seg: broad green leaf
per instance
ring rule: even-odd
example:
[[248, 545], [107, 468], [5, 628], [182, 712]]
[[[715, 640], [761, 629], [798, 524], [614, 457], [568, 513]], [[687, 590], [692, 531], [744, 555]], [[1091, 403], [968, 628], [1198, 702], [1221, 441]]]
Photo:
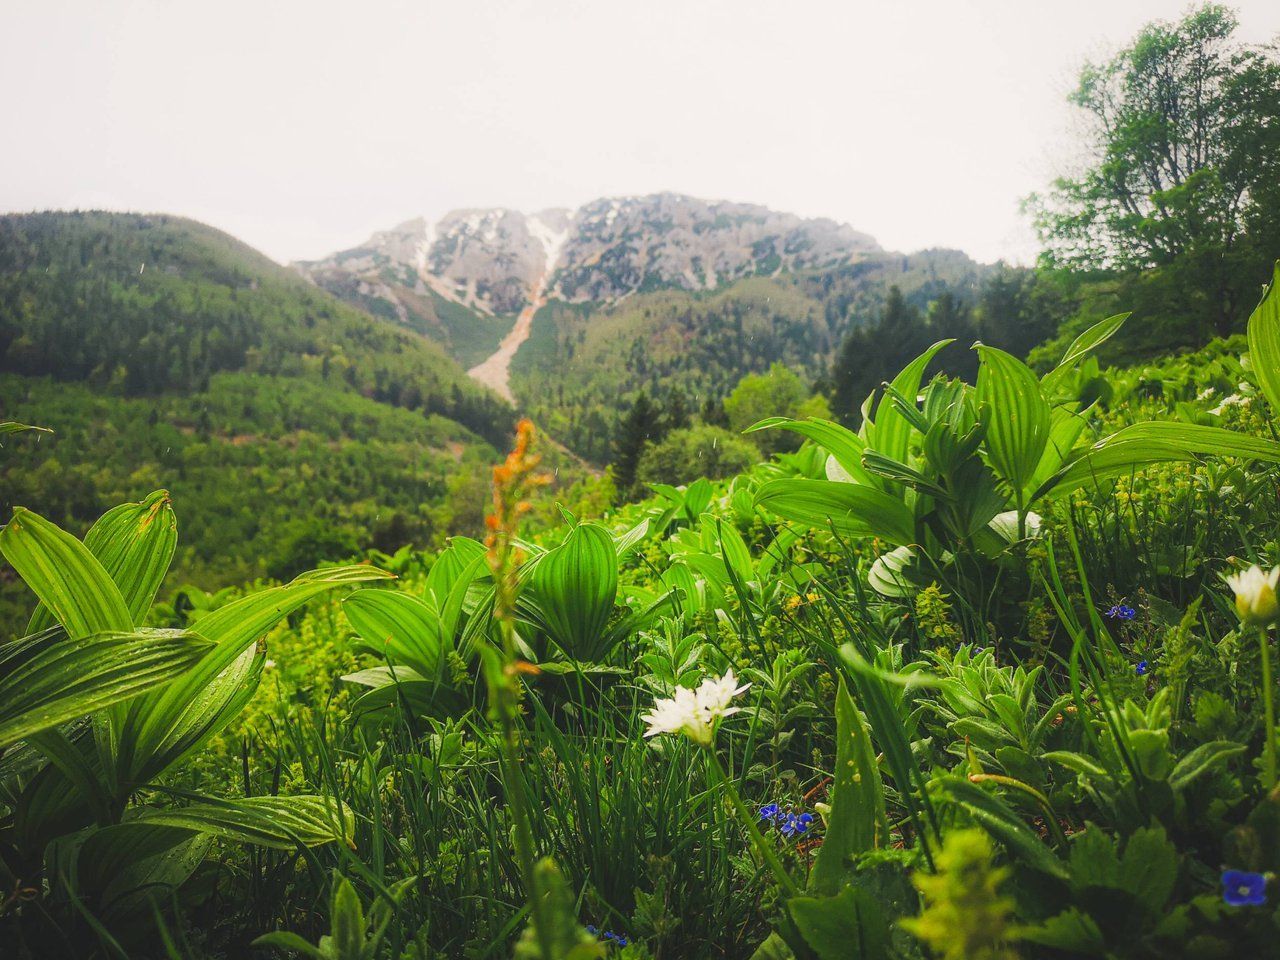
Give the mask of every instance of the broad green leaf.
[[911, 427], [909, 421], [893, 402], [893, 394], [897, 394], [911, 403], [915, 402], [925, 370], [939, 351], [955, 340], [946, 339], [935, 343], [903, 369], [893, 380], [877, 406], [873, 425], [867, 433], [868, 446], [887, 457], [902, 462], [907, 462]]
[[1251, 365], [1263, 392], [1271, 406], [1273, 415], [1280, 418], [1280, 261], [1276, 262], [1272, 283], [1267, 286], [1261, 300], [1248, 321], [1247, 335]]
[[566, 656], [574, 660], [602, 661], [607, 653], [603, 641], [609, 619], [613, 611], [618, 589], [618, 560], [612, 537], [606, 529], [596, 523], [583, 523], [574, 528], [562, 544], [538, 558], [521, 599], [521, 607]]
[[808, 880], [808, 890], [824, 896], [835, 896], [850, 878], [852, 857], [879, 847], [888, 835], [882, 783], [869, 733], [841, 677], [837, 689], [835, 714], [837, 723], [836, 763], [831, 791], [827, 829]]
[[344, 681], [370, 688], [367, 692], [359, 696], [351, 708], [353, 716], [363, 720], [384, 710], [403, 705], [416, 716], [441, 718], [462, 716], [470, 704], [467, 694], [447, 684], [422, 678], [412, 668], [381, 666], [342, 676]]
[[1029, 503], [1036, 490], [1058, 470], [1071, 454], [1087, 424], [1087, 418], [1064, 405], [1052, 409], [1048, 439], [1038, 464], [1023, 488]]
[[[113, 508], [96, 521], [84, 537], [84, 545], [99, 561], [118, 588], [129, 610], [134, 624], [141, 624], [167, 572], [177, 545], [177, 524], [168, 491], [158, 489], [139, 503], [126, 503]], [[53, 624], [54, 618], [42, 603], [34, 613], [28, 626], [28, 633], [34, 633]]]
[[1020, 492], [1028, 483], [1041, 459], [1049, 438], [1050, 426], [1050, 408], [1042, 392], [1040, 382], [1024, 363], [1004, 351], [979, 344], [981, 363], [977, 381], [977, 392], [986, 426], [985, 443], [993, 468], [1016, 492]]
[[1229, 741], [1212, 741], [1200, 745], [1181, 758], [1171, 771], [1168, 780], [1169, 786], [1176, 791], [1181, 790], [1204, 774], [1233, 757], [1245, 753], [1245, 746]]
[[45, 427], [29, 425], [13, 421], [4, 421], [0, 423], [0, 437], [16, 433], [33, 431], [43, 433], [54, 433], [51, 429]]
[[207, 851], [212, 837], [202, 838], [190, 830], [179, 827], [133, 821], [93, 831], [84, 840], [75, 854], [75, 887], [78, 892], [106, 899], [135, 891], [142, 885], [175, 887], [188, 877]]
[[127, 729], [121, 733], [122, 747], [132, 746], [134, 759], [128, 766], [131, 776], [144, 783], [204, 741], [233, 717], [232, 707], [242, 706], [256, 681], [265, 652], [254, 653], [248, 649], [278, 622], [310, 600], [340, 586], [390, 578], [389, 574], [367, 565], [330, 568], [303, 574], [287, 585], [263, 590], [234, 601], [199, 619], [200, 634], [217, 645], [189, 672], [164, 689], [147, 693], [132, 704]]
[[648, 535], [650, 531], [651, 519], [646, 517], [627, 530], [614, 537], [615, 551], [620, 559], [626, 556], [642, 542]]
[[1055, 474], [1043, 483], [1034, 497], [1057, 497], [1089, 484], [1124, 476], [1153, 464], [1193, 460], [1202, 456], [1223, 456], [1280, 463], [1280, 442], [1218, 427], [1167, 421], [1151, 421], [1129, 425], [1075, 455]]
[[422, 678], [438, 681], [444, 674], [446, 656], [452, 640], [442, 636], [438, 614], [419, 598], [401, 591], [368, 589], [352, 592], [342, 603], [344, 613], [363, 641], [360, 646], [367, 651], [392, 662], [409, 666]]
[[1038, 871], [1063, 880], [1068, 879], [1068, 872], [1064, 864], [1023, 821], [1021, 817], [1000, 798], [965, 779], [950, 776], [942, 784], [944, 790], [996, 839], [1005, 845], [1011, 854]]
[[348, 840], [354, 834], [354, 815], [350, 809], [338, 806], [328, 797], [309, 795], [292, 796], [262, 796], [197, 803], [186, 807], [162, 808], [143, 812], [127, 822], [179, 827], [229, 840], [280, 849], [295, 849], [298, 845], [313, 846]]
[[814, 418], [799, 421], [783, 417], [776, 417], [763, 420], [743, 432], [748, 433], [773, 428], [791, 431], [809, 439], [829, 453], [846, 473], [863, 483], [871, 483], [862, 466], [862, 458], [866, 445], [863, 439], [848, 429], [830, 421]]
[[1094, 324], [1075, 338], [1058, 364], [1058, 368], [1068, 367], [1094, 350], [1116, 333], [1132, 313], [1126, 312], [1109, 317]]
[[1137, 829], [1125, 841], [1124, 853], [1121, 859], [1118, 886], [1138, 898], [1153, 915], [1162, 909], [1171, 895], [1178, 877], [1178, 857], [1175, 847], [1168, 839], [1163, 827], [1157, 825]]
[[260, 936], [252, 941], [251, 946], [263, 948], [274, 947], [284, 951], [293, 951], [316, 960], [332, 960], [332, 956], [309, 943], [297, 934], [286, 931], [274, 931]]
[[61, 627], [52, 627], [47, 632], [0, 648], [0, 750], [39, 731], [71, 721], [132, 698], [187, 671], [214, 645], [196, 634], [184, 631], [140, 629], [132, 632], [99, 633], [77, 639], [68, 639]]
[[915, 595], [926, 584], [918, 582], [919, 578], [913, 576], [917, 571], [919, 565], [915, 554], [911, 546], [899, 546], [877, 558], [869, 570], [868, 581], [871, 587], [882, 596], [891, 597], [907, 597]]
[[878, 536], [896, 545], [910, 544], [914, 538], [914, 519], [910, 509], [899, 500], [873, 487], [832, 481], [787, 478], [766, 482], [756, 494], [755, 505], [785, 519], [818, 529], [834, 529], [837, 534], [848, 537]]
[[1066, 952], [1071, 956], [1104, 957], [1109, 956], [1106, 941], [1097, 924], [1090, 916], [1073, 907], [1038, 924], [1020, 928], [1021, 940]]
[[448, 548], [441, 552], [432, 565], [426, 579], [428, 599], [433, 600], [437, 609], [442, 609], [453, 588], [466, 571], [476, 569], [474, 564], [477, 559], [483, 560], [486, 553], [484, 546], [477, 541], [466, 537], [453, 537]]
[[771, 932], [751, 956], [750, 960], [794, 960], [795, 954], [777, 932]]
[[788, 911], [800, 935], [819, 960], [884, 960], [889, 957], [890, 931], [881, 906], [868, 890], [846, 885], [835, 897], [794, 897], [787, 901]]
[[133, 619], [122, 595], [108, 573], [84, 544], [49, 521], [20, 506], [14, 510], [13, 517], [0, 533], [0, 551], [44, 605], [48, 607], [73, 640], [102, 632], [129, 632], [133, 626]]
[[353, 886], [345, 877], [335, 876], [331, 900], [331, 945], [337, 958], [362, 958], [365, 936], [365, 920], [362, 906]]
[[340, 808], [329, 798], [312, 795], [294, 796], [262, 796], [195, 803], [185, 807], [148, 808], [136, 811], [128, 821], [96, 831], [85, 843], [80, 857], [102, 857], [118, 846], [145, 844], [148, 856], [158, 851], [153, 848], [170, 837], [152, 828], [160, 827], [210, 835], [220, 839], [286, 850], [348, 840], [354, 833], [354, 814], [344, 806]]

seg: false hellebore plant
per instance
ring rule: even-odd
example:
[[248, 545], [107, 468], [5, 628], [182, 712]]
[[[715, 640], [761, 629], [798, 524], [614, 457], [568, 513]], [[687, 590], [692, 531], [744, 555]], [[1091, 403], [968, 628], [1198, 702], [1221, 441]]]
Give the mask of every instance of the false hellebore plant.
[[[926, 367], [951, 340], [937, 342], [887, 383], [877, 403], [874, 393], [863, 405], [861, 426], [856, 433], [827, 420], [770, 418], [750, 429], [779, 428], [799, 433], [827, 452], [826, 479], [786, 477], [765, 483], [756, 494], [756, 504], [780, 518], [849, 538], [876, 537], [893, 547], [873, 565], [869, 582], [882, 595], [905, 596], [937, 578], [923, 564], [1002, 556], [1012, 545], [1036, 535], [1039, 506], [1082, 487], [1128, 475], [1151, 465], [1215, 455], [1280, 462], [1280, 442], [1213, 426], [1173, 421], [1132, 423], [1091, 443], [1083, 440], [1092, 405], [1079, 366], [1084, 358], [1118, 331], [1129, 314], [1120, 314], [1096, 324], [1073, 341], [1056, 368], [1039, 379], [1025, 363], [997, 348], [976, 344], [981, 361], [976, 386], [940, 377], [921, 387]], [[1274, 410], [1280, 410], [1280, 283], [1273, 281], [1249, 321], [1250, 354], [1263, 390]]]
[[24, 637], [0, 645], [0, 834], [0, 885], [31, 890], [49, 918], [71, 904], [113, 921], [172, 899], [218, 840], [293, 850], [352, 837], [352, 812], [321, 796], [266, 796], [224, 800], [183, 794], [184, 806], [154, 802], [166, 775], [236, 717], [255, 691], [266, 659], [265, 633], [309, 600], [341, 586], [388, 576], [368, 566], [338, 567], [304, 573], [290, 583], [249, 593], [201, 617], [196, 630], [151, 629], [142, 626], [176, 549], [177, 525], [168, 494], [161, 489], [142, 501], [110, 509], [80, 540], [30, 510], [19, 508], [0, 534], [0, 551], [39, 599]]

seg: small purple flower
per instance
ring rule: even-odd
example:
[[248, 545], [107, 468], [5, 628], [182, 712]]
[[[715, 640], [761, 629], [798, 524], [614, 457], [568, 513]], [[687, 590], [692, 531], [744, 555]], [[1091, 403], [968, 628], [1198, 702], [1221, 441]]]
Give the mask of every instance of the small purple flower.
[[1266, 878], [1263, 874], [1236, 870], [1225, 870], [1221, 876], [1224, 903], [1233, 906], [1260, 906], [1266, 903]]
[[767, 824], [780, 820], [784, 816], [777, 803], [770, 803], [759, 808], [758, 816], [760, 821]]
[[1128, 605], [1120, 604], [1115, 604], [1106, 613], [1106, 617], [1127, 621], [1134, 619], [1136, 615], [1136, 610]]
[[807, 832], [812, 821], [812, 815], [807, 813], [798, 815], [794, 813], [787, 813], [780, 827], [780, 833], [789, 838]]
[[1145, 676], [1149, 671], [1149, 665], [1147, 660], [1140, 660], [1135, 667], [1135, 671], [1138, 676]]
[[586, 929], [589, 933], [596, 938], [615, 945], [619, 947], [626, 947], [630, 941], [623, 935], [617, 934], [611, 931], [600, 931], [593, 925], [587, 924]]

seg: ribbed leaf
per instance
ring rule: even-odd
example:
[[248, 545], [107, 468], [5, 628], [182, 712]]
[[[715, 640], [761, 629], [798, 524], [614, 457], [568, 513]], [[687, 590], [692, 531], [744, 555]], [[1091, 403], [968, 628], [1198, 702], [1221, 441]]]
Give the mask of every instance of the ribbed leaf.
[[382, 666], [367, 669], [343, 676], [342, 680], [371, 689], [357, 698], [351, 709], [354, 717], [363, 718], [396, 705], [404, 705], [416, 716], [441, 718], [461, 716], [470, 705], [468, 694], [447, 684], [421, 678], [412, 668]]
[[743, 432], [748, 433], [772, 428], [787, 430], [798, 434], [810, 440], [827, 451], [850, 476], [865, 483], [871, 483], [862, 466], [862, 455], [867, 446], [862, 438], [848, 429], [830, 421], [814, 418], [799, 421], [781, 417], [775, 417], [760, 421]]
[[343, 611], [362, 640], [364, 649], [389, 661], [411, 667], [423, 678], [437, 680], [442, 676], [448, 641], [442, 635], [438, 614], [420, 599], [407, 593], [391, 590], [361, 590], [353, 593], [343, 601]]
[[[117, 778], [125, 790], [149, 783], [198, 749], [239, 714], [256, 690], [266, 658], [263, 650], [251, 646], [220, 673], [196, 686], [190, 682], [190, 671], [159, 692], [162, 696], [178, 686], [189, 692], [182, 701], [171, 701], [168, 697], [146, 694], [131, 703], [124, 731], [119, 741]], [[216, 646], [208, 656], [217, 655]]]
[[1068, 871], [1063, 863], [1003, 800], [965, 779], [954, 777], [944, 780], [944, 787], [954, 800], [962, 806], [994, 837], [1005, 845], [1011, 854], [1036, 870], [1064, 880], [1068, 878]]
[[1060, 368], [1068, 367], [1094, 350], [1117, 332], [1131, 314], [1127, 312], [1109, 317], [1091, 326], [1074, 339], [1057, 366]]
[[214, 835], [223, 839], [280, 849], [295, 849], [298, 845], [315, 846], [348, 839], [354, 833], [354, 817], [352, 811], [344, 806], [339, 809], [331, 798], [309, 795], [294, 796], [262, 796], [195, 804], [185, 807], [147, 810], [122, 826], [135, 824], [171, 826]]
[[189, 672], [164, 689], [146, 694], [132, 705], [127, 729], [120, 738], [123, 746], [133, 746], [133, 759], [125, 766], [133, 780], [144, 783], [204, 741], [235, 715], [229, 711], [248, 695], [238, 692], [247, 684], [256, 683], [256, 674], [261, 668], [262, 655], [246, 654], [247, 649], [281, 620], [308, 601], [339, 586], [390, 578], [389, 574], [367, 565], [332, 568], [303, 574], [289, 584], [260, 591], [221, 607], [199, 619], [200, 633], [217, 646]]
[[207, 852], [211, 837], [204, 840], [190, 829], [128, 820], [122, 824], [97, 830], [90, 834], [80, 848], [76, 860], [75, 888], [77, 892], [106, 899], [136, 891], [144, 884], [151, 888], [158, 884], [172, 888], [184, 881]]
[[1276, 262], [1272, 283], [1266, 289], [1261, 301], [1250, 317], [1247, 330], [1247, 335], [1251, 365], [1264, 394], [1269, 402], [1274, 416], [1280, 417], [1280, 261]]
[[[110, 510], [94, 523], [84, 538], [84, 544], [99, 561], [117, 586], [129, 610], [134, 625], [142, 622], [167, 572], [177, 544], [177, 523], [168, 492], [159, 489], [140, 502], [123, 504]], [[53, 625], [54, 617], [42, 603], [32, 616], [27, 632], [34, 633]]]
[[16, 433], [32, 431], [44, 433], [53, 433], [51, 429], [45, 427], [29, 425], [13, 421], [4, 421], [0, 423], [0, 437]]
[[0, 532], [0, 551], [70, 636], [74, 639], [105, 632], [128, 632], [133, 627], [133, 619], [119, 590], [109, 574], [84, 544], [49, 521], [20, 506], [15, 509], [12, 520]]
[[872, 487], [824, 480], [796, 479], [787, 478], [770, 481], [762, 486], [755, 496], [756, 505], [781, 517], [818, 529], [834, 529], [837, 534], [848, 537], [879, 536], [896, 545], [909, 544], [914, 538], [914, 521], [911, 511], [900, 501]]
[[999, 475], [1016, 491], [1021, 491], [1028, 483], [1041, 459], [1049, 438], [1050, 426], [1050, 408], [1041, 390], [1040, 382], [1026, 365], [1006, 352], [979, 344], [978, 349], [982, 360], [977, 382], [977, 392], [986, 426], [985, 443], [992, 465]]
[[526, 588], [531, 603], [526, 606], [530, 619], [545, 631], [553, 643], [571, 659], [596, 662], [603, 659], [605, 630], [616, 600], [618, 580], [618, 559], [612, 538], [605, 528], [595, 523], [583, 523], [574, 528], [563, 543], [538, 559]]
[[1084, 486], [1125, 475], [1157, 463], [1189, 461], [1201, 456], [1224, 456], [1280, 463], [1280, 443], [1271, 440], [1217, 427], [1170, 421], [1150, 421], [1127, 426], [1080, 452], [1036, 490], [1035, 497], [1057, 497]]
[[915, 402], [925, 370], [939, 351], [955, 340], [947, 339], [935, 343], [903, 369], [894, 379], [877, 406], [873, 426], [868, 432], [868, 446], [892, 460], [907, 462], [911, 426], [908, 420], [892, 401], [894, 392], [911, 403]]
[[141, 629], [135, 631], [102, 633], [70, 640], [59, 626], [38, 637], [52, 635], [54, 639], [29, 656], [22, 655], [20, 645], [12, 644], [0, 650], [0, 750], [38, 731], [62, 724], [132, 698], [187, 671], [214, 646], [195, 632]]
[[1052, 410], [1048, 440], [1038, 464], [1024, 487], [1029, 502], [1032, 494], [1057, 471], [1072, 453], [1087, 423], [1086, 417], [1066, 407], [1056, 407]]
[[838, 685], [835, 710], [837, 725], [836, 761], [827, 830], [809, 878], [808, 890], [824, 896], [835, 896], [851, 877], [851, 857], [876, 848], [886, 838], [887, 830], [883, 787], [869, 734], [841, 676]]
[[138, 811], [128, 821], [94, 831], [85, 841], [78, 856], [79, 874], [90, 888], [105, 887], [113, 877], [198, 835], [286, 850], [347, 840], [354, 832], [354, 818], [350, 810], [325, 797], [304, 795], [287, 797], [255, 797], [193, 804], [182, 808], [152, 808]]

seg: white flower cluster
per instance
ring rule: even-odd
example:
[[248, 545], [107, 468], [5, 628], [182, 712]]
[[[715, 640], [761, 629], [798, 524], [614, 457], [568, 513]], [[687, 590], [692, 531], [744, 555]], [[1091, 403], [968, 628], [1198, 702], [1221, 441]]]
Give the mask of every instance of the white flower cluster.
[[1237, 386], [1238, 392], [1223, 398], [1218, 405], [1210, 411], [1213, 415], [1221, 416], [1228, 407], [1232, 406], [1247, 407], [1252, 401], [1253, 388], [1249, 383], [1241, 381]]
[[740, 708], [729, 706], [733, 698], [747, 689], [751, 684], [738, 685], [733, 671], [729, 670], [722, 678], [705, 678], [696, 690], [680, 687], [676, 689], [674, 697], [655, 700], [653, 711], [642, 718], [649, 726], [645, 736], [650, 737], [665, 733], [682, 733], [699, 745], [706, 747], [711, 745], [716, 722], [721, 718], [737, 712]]
[[1277, 588], [1280, 583], [1280, 566], [1265, 573], [1259, 566], [1255, 565], [1226, 579], [1236, 596], [1236, 607], [1241, 620], [1247, 625], [1264, 627], [1280, 619], [1280, 602], [1277, 598]]

